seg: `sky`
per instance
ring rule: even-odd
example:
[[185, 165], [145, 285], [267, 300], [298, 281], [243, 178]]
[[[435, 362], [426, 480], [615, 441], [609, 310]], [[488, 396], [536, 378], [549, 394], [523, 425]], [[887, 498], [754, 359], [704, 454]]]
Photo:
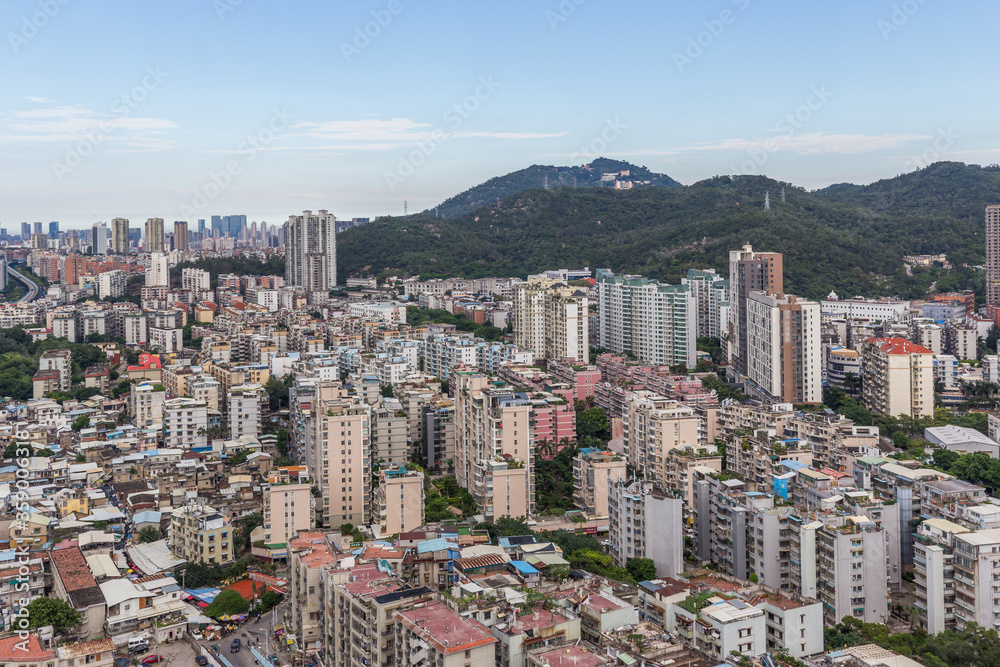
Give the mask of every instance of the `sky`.
[[490, 178], [536, 164], [581, 165], [601, 156], [629, 160], [688, 184], [720, 174], [756, 173], [813, 189], [841, 182], [867, 183], [905, 173], [942, 159], [984, 164], [999, 163], [1000, 51], [994, 47], [1000, 3], [968, 0], [839, 0], [835, 2], [764, 0], [503, 0], [379, 0], [171, 0], [167, 2], [56, 0], [4, 0], [0, 5], [0, 225], [16, 234], [20, 221], [59, 221], [64, 230], [125, 216], [136, 227], [150, 217], [189, 221], [232, 213], [277, 225], [302, 210], [326, 209], [343, 219], [421, 211]]

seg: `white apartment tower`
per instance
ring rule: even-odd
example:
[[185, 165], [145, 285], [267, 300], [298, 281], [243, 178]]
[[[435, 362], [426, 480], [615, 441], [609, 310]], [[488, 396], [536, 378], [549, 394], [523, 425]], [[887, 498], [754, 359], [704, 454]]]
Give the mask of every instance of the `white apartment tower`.
[[326, 292], [337, 285], [336, 245], [335, 230], [336, 217], [325, 210], [320, 210], [316, 215], [307, 210], [300, 216], [290, 216], [285, 225], [286, 285], [303, 287], [309, 292]]
[[752, 292], [746, 301], [747, 359], [746, 371], [750, 393], [766, 401], [792, 403], [817, 403], [822, 401], [822, 374], [823, 358], [821, 340], [821, 311], [819, 303], [800, 299], [793, 295], [771, 294]]
[[619, 353], [630, 352], [646, 363], [657, 365], [685, 365], [693, 369], [696, 359], [696, 309], [694, 297], [688, 285], [668, 285], [636, 276], [616, 276], [606, 268], [597, 271], [599, 346]]
[[513, 300], [512, 319], [516, 346], [533, 351], [536, 359], [573, 359], [584, 364], [589, 363], [589, 322], [588, 299], [584, 292], [556, 280], [532, 275], [527, 282], [521, 282], [513, 284]]
[[145, 283], [146, 287], [161, 286], [169, 287], [170, 283], [169, 271], [169, 267], [167, 255], [161, 252], [157, 252], [150, 255], [150, 266], [146, 273]]

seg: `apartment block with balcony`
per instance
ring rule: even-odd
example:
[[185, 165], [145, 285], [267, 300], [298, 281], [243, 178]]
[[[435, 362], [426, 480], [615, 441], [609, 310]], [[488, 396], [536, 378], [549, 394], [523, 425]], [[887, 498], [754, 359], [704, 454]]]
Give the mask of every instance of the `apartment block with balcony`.
[[[915, 535], [914, 578], [916, 601], [921, 627], [930, 634], [935, 634], [956, 628], [955, 603], [955, 571], [953, 565], [954, 554], [953, 549], [956, 536], [972, 532], [967, 527], [942, 519], [927, 519], [918, 526]], [[961, 572], [958, 577], [965, 578]]]
[[629, 461], [640, 474], [649, 479], [662, 480], [666, 479], [665, 462], [669, 450], [684, 444], [699, 444], [699, 419], [693, 408], [649, 391], [643, 390], [628, 393], [622, 411], [622, 424], [625, 453]]
[[188, 449], [208, 446], [208, 440], [207, 432], [208, 426], [208, 408], [205, 403], [189, 398], [174, 398], [163, 401], [163, 420], [164, 446], [168, 448], [175, 448]]
[[442, 602], [434, 602], [418, 608], [398, 612], [393, 616], [397, 620], [395, 637], [396, 653], [395, 667], [493, 667], [495, 663], [495, 645], [498, 641], [483, 624], [473, 619], [465, 619]]
[[404, 465], [394, 469], [382, 469], [379, 474], [379, 484], [375, 490], [375, 507], [382, 534], [389, 536], [413, 530], [424, 524], [424, 474], [416, 470], [408, 470]]
[[931, 350], [902, 338], [873, 338], [863, 348], [864, 381], [862, 395], [863, 402], [869, 410], [896, 417], [903, 416], [917, 419], [933, 416], [934, 402], [934, 354]]
[[210, 507], [203, 505], [186, 505], [175, 509], [171, 518], [170, 541], [171, 551], [178, 557], [188, 561], [209, 564], [227, 564], [235, 561], [235, 552], [233, 546], [233, 530], [227, 519]]
[[608, 516], [609, 506], [609, 493], [610, 485], [626, 478], [627, 463], [623, 457], [611, 451], [605, 451], [595, 448], [583, 448], [573, 460], [574, 488], [574, 503], [588, 515], [603, 517]]
[[[824, 605], [824, 622], [832, 626], [845, 616], [852, 616], [868, 623], [886, 623], [888, 616], [888, 598], [886, 536], [867, 516], [847, 516], [820, 527], [812, 533], [815, 541], [810, 545], [802, 544], [800, 560], [803, 571], [815, 569], [816, 596]], [[808, 553], [815, 553], [814, 559], [810, 560]], [[812, 576], [803, 578], [814, 580]]]
[[612, 557], [616, 565], [623, 566], [632, 558], [651, 558], [656, 565], [659, 576], [676, 577], [683, 571], [683, 499], [676, 497], [671, 497], [653, 483], [636, 480], [609, 481], [608, 511]]
[[585, 292], [557, 280], [539, 276], [531, 276], [528, 281], [515, 283], [513, 287], [512, 323], [514, 331], [514, 342], [520, 348], [534, 351], [534, 359], [573, 359], [582, 364], [589, 364], [589, 337], [588, 298]]

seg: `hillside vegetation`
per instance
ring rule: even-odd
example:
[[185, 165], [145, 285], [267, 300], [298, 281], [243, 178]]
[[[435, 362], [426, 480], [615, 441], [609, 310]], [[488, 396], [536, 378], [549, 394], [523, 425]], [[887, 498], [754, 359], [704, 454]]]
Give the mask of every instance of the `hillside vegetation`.
[[[863, 186], [839, 185], [815, 193], [761, 176], [720, 176], [679, 188], [657, 187], [618, 191], [606, 188], [557, 188], [525, 191], [451, 220], [424, 216], [380, 219], [338, 235], [338, 262], [342, 279], [355, 274], [419, 274], [425, 277], [508, 275], [521, 276], [552, 268], [586, 266], [644, 275], [676, 283], [689, 268], [714, 268], [727, 273], [728, 252], [750, 242], [756, 249], [785, 254], [786, 290], [816, 299], [829, 293], [921, 297], [935, 281], [937, 289], [982, 289], [982, 274], [966, 267], [984, 262], [984, 206], [1000, 201], [1000, 168], [939, 162], [921, 171]], [[945, 253], [957, 270], [915, 269], [912, 276], [905, 273], [903, 255]], [[770, 192], [771, 211], [764, 211], [764, 192]], [[780, 202], [780, 189], [785, 188], [786, 202]]]

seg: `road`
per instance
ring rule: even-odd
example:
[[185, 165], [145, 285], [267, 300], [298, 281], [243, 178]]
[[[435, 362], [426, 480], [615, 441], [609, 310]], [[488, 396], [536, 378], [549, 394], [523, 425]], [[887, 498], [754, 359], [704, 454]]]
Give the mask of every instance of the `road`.
[[19, 272], [14, 269], [9, 265], [7, 265], [7, 270], [8, 276], [13, 278], [28, 287], [28, 293], [17, 302], [32, 301], [37, 298], [39, 291], [38, 286], [32, 281]]
[[[223, 656], [236, 667], [255, 667], [257, 664], [246, 643], [253, 640], [263, 655], [278, 654], [273, 641], [273, 628], [275, 623], [281, 625], [284, 611], [288, 604], [286, 599], [271, 612], [264, 614], [259, 622], [250, 622], [221, 640], [197, 642], [209, 648], [213, 645], [218, 645]], [[241, 641], [240, 650], [236, 653], [229, 652], [233, 639], [238, 637]], [[282, 664], [287, 664], [287, 654], [283, 659]]]

